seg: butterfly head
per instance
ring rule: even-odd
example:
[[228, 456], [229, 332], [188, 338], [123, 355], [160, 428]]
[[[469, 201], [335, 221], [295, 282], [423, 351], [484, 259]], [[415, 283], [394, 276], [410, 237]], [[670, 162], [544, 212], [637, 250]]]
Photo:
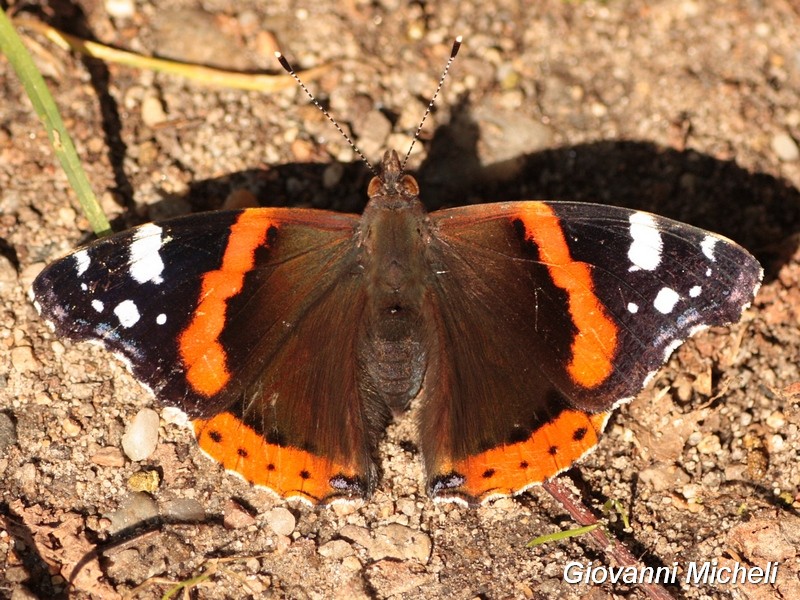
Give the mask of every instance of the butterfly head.
[[406, 206], [419, 198], [419, 185], [414, 177], [404, 172], [397, 153], [392, 150], [385, 153], [381, 165], [380, 174], [372, 179], [368, 188], [368, 195], [371, 201], [390, 207], [397, 207]]

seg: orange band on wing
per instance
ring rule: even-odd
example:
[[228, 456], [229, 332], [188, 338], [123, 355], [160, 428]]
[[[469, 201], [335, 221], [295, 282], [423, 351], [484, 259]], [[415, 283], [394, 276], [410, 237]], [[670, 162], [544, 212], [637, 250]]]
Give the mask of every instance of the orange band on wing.
[[567, 370], [574, 382], [586, 388], [593, 388], [603, 383], [613, 371], [612, 360], [617, 342], [617, 326], [607, 315], [603, 305], [595, 294], [590, 268], [587, 264], [572, 259], [559, 219], [546, 203], [528, 203], [530, 207], [515, 215], [523, 222], [526, 232], [526, 238], [537, 246], [541, 261], [546, 265], [554, 284], [568, 294], [570, 316], [577, 330], [572, 346], [572, 358]]
[[605, 412], [592, 415], [578, 411], [568, 410], [559, 414], [557, 418], [533, 432], [529, 438], [522, 442], [500, 446], [452, 464], [446, 471], [453, 471], [465, 477], [464, 484], [454, 491], [478, 501], [482, 501], [495, 496], [509, 496], [532, 485], [543, 482], [568, 468], [595, 446], [610, 414]]
[[327, 459], [295, 447], [270, 444], [263, 437], [231, 413], [225, 412], [207, 420], [193, 420], [192, 424], [200, 448], [213, 459], [222, 464], [226, 470], [237, 473], [254, 485], [266, 487], [283, 497], [300, 499], [317, 504], [339, 494], [339, 490], [334, 489], [330, 482], [333, 477], [338, 476], [355, 478], [355, 472]]
[[179, 345], [180, 354], [186, 368], [186, 376], [189, 383], [196, 392], [205, 396], [216, 394], [226, 385], [230, 378], [225, 350], [218, 339], [225, 325], [228, 300], [240, 292], [246, 274], [254, 268], [255, 251], [266, 242], [268, 229], [275, 224], [262, 210], [248, 210], [243, 212], [231, 229], [227, 245], [220, 268], [204, 275], [200, 294], [201, 300], [195, 310], [192, 321], [180, 336]]

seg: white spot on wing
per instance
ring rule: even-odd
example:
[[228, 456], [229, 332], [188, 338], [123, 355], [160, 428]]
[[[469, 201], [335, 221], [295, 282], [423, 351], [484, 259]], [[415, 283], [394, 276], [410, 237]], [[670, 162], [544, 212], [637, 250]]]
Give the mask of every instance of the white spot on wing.
[[703, 253], [707, 258], [713, 262], [715, 262], [716, 258], [714, 254], [714, 249], [716, 245], [719, 240], [717, 238], [710, 236], [705, 236], [701, 243], [701, 248]]
[[629, 302], [627, 306], [627, 309], [630, 313], [635, 314], [639, 311], [639, 307], [636, 303], [630, 302]]
[[446, 496], [442, 497], [434, 497], [432, 501], [436, 504], [456, 504], [465, 508], [469, 508], [469, 503], [465, 500], [456, 496]]
[[680, 339], [676, 339], [671, 342], [664, 350], [663, 359], [665, 363], [668, 360], [674, 351], [680, 346], [681, 346], [684, 340]]
[[629, 216], [630, 226], [630, 234], [632, 241], [628, 251], [628, 257], [632, 265], [629, 269], [630, 271], [643, 270], [651, 271], [656, 269], [660, 263], [663, 245], [662, 238], [652, 215], [640, 212], [635, 212]]
[[78, 277], [81, 277], [88, 269], [91, 263], [90, 256], [86, 250], [79, 250], [73, 254], [73, 257], [76, 262], [76, 272]]
[[[759, 269], [758, 279], [755, 284], [752, 294], [753, 298], [757, 295], [761, 286], [763, 275], [763, 269]], [[741, 309], [743, 313], [750, 305], [750, 301]]]
[[680, 298], [679, 294], [670, 288], [665, 287], [659, 291], [653, 303], [654, 307], [662, 314], [669, 314], [673, 309]]
[[[363, 499], [359, 498], [352, 499], [344, 497], [344, 498], [341, 497], [332, 499], [328, 504], [328, 506], [340, 505], [359, 506], [363, 505], [364, 503]], [[302, 496], [299, 500], [303, 500]]]
[[129, 272], [132, 278], [139, 283], [151, 282], [159, 284], [163, 281], [161, 275], [165, 267], [159, 251], [163, 246], [161, 235], [162, 228], [152, 223], [140, 227], [136, 232], [130, 247], [130, 261]]
[[162, 313], [156, 316], [156, 323], [160, 325], [162, 325], [166, 323], [167, 319], [166, 314]]
[[658, 369], [657, 369], [648, 373], [642, 383], [642, 388], [646, 388], [650, 383], [656, 375], [658, 373]]
[[136, 305], [132, 300], [126, 300], [118, 304], [114, 309], [114, 313], [119, 320], [121, 325], [126, 328], [130, 328], [138, 322], [140, 318], [140, 314]]
[[95, 299], [96, 300], [92, 300], [91, 305], [94, 310], [99, 313], [103, 311], [104, 309], [104, 304], [102, 301]]
[[695, 298], [699, 296], [702, 292], [702, 287], [700, 286], [695, 286], [690, 289], [689, 294], [690, 297]]

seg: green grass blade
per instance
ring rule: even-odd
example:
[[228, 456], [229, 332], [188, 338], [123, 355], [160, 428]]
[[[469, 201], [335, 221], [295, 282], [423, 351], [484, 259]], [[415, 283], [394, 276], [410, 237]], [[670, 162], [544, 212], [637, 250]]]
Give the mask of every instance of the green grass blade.
[[592, 525], [566, 530], [564, 530], [537, 537], [527, 543], [526, 547], [530, 548], [549, 543], [583, 535], [592, 531], [601, 525], [598, 523]]
[[111, 232], [111, 227], [95, 196], [53, 99], [40, 73], [4, 11], [0, 7], [0, 50], [7, 58], [20, 79], [34, 107], [46, 130], [54, 151], [64, 170], [71, 186], [77, 195], [84, 212], [94, 232], [99, 236], [105, 235]]

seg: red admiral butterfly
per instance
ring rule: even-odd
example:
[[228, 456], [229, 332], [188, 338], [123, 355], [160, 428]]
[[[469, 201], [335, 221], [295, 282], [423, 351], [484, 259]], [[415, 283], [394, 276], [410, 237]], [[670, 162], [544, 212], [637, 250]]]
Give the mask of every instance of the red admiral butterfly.
[[362, 216], [307, 209], [265, 208], [198, 214], [146, 225], [95, 242], [48, 266], [32, 285], [32, 299], [58, 334], [76, 340], [95, 340], [122, 357], [161, 403], [187, 412], [201, 448], [230, 471], [286, 497], [319, 503], [368, 497], [377, 483], [376, 444], [393, 413], [403, 412], [414, 399], [421, 401], [419, 438], [428, 476], [427, 489], [432, 498], [473, 504], [524, 490], [565, 470], [595, 447], [612, 408], [633, 398], [680, 343], [701, 328], [735, 322], [754, 297], [763, 273], [755, 258], [732, 241], [694, 227], [635, 210], [574, 202], [523, 201], [461, 207], [425, 213], [414, 177], [404, 172], [397, 155], [389, 151], [368, 189], [369, 202]]

